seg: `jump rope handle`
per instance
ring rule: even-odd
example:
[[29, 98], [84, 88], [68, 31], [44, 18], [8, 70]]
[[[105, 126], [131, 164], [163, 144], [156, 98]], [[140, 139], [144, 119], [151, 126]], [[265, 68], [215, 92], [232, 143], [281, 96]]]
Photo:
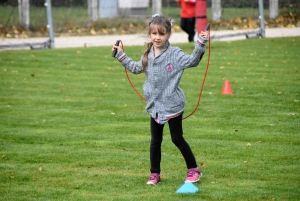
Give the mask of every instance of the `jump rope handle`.
[[[112, 53], [112, 57], [116, 57], [115, 56], [117, 53], [117, 48], [114, 48], [113, 52]], [[115, 44], [117, 46], [119, 46], [120, 40], [117, 40]]]
[[206, 31], [210, 28], [210, 24], [208, 23], [205, 28], [204, 31]]

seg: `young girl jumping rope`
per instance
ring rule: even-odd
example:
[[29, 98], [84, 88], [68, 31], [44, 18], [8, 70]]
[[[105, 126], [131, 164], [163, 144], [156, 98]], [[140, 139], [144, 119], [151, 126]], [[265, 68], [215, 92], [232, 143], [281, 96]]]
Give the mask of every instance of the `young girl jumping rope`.
[[126, 55], [124, 51], [117, 45], [113, 45], [112, 50], [117, 49], [117, 53], [115, 56], [121, 63], [125, 67], [131, 72], [135, 74], [139, 74], [144, 72], [146, 76], [146, 80], [143, 86], [144, 94], [147, 102], [146, 109], [150, 116], [151, 141], [150, 146], [150, 170], [151, 174], [147, 184], [155, 185], [160, 181], [161, 145], [163, 138], [163, 131], [164, 125], [168, 122], [172, 141], [180, 151], [185, 160], [188, 171], [185, 182], [197, 182], [202, 175], [202, 171], [198, 167], [194, 156], [190, 147], [183, 137], [182, 120], [182, 116], [185, 104], [185, 97], [183, 91], [178, 87], [183, 73], [186, 68], [193, 67], [198, 65], [205, 51], [205, 45], [208, 40], [208, 31], [204, 31], [199, 34], [193, 53], [190, 55], [185, 54], [180, 48], [171, 46], [168, 40], [171, 35], [171, 30], [172, 24], [170, 20], [164, 16], [155, 14], [149, 24], [148, 30], [148, 34], [151, 40], [147, 45], [147, 49], [138, 62], [134, 61]]

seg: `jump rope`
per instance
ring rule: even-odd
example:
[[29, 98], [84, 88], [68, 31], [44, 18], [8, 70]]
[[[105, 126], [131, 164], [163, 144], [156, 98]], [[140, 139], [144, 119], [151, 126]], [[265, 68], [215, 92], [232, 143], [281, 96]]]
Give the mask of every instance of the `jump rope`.
[[[186, 119], [195, 113], [198, 108], [200, 104], [201, 99], [203, 90], [207, 75], [209, 67], [210, 61], [210, 33], [209, 31], [208, 40], [208, 60], [206, 65], [206, 69], [204, 74], [204, 78], [203, 78], [201, 87], [199, 93], [197, 103], [195, 107], [192, 111], [191, 113], [181, 119]], [[124, 67], [125, 72], [127, 79], [131, 86], [138, 95], [145, 101], [146, 101], [146, 99], [136, 88], [132, 82], [129, 76], [127, 69]], [[116, 44], [114, 45], [119, 46], [120, 42], [121, 43], [123, 52], [124, 50], [124, 46], [122, 41], [121, 40], [117, 40]], [[207, 24], [204, 30], [205, 31], [211, 30], [210, 29], [210, 24]], [[114, 58], [117, 52], [117, 49], [115, 48], [112, 54], [112, 55]]]

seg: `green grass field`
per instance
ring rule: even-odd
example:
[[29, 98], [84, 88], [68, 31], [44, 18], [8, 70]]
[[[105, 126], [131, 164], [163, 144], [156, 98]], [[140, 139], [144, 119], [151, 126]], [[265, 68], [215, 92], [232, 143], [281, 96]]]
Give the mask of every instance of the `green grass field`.
[[[83, 48], [30, 51], [0, 51], [0, 200], [12, 201], [25, 200], [115, 200], [212, 200], [299, 200], [300, 196], [300, 161], [300, 100], [299, 51], [300, 37], [290, 38], [257, 39], [229, 42], [211, 42], [211, 62], [200, 106], [195, 114], [184, 121], [184, 134], [191, 147], [204, 174], [200, 182], [195, 185], [201, 190], [195, 194], [175, 194], [176, 190], [183, 184], [186, 174], [186, 169], [183, 159], [175, 146], [171, 142], [167, 125], [164, 134], [162, 168], [162, 182], [156, 186], [145, 185], [149, 175], [149, 116], [144, 109], [145, 103], [131, 88], [125, 76], [123, 68], [111, 55], [111, 47]], [[187, 99], [185, 115], [191, 112], [196, 104], [207, 60], [207, 53], [198, 67], [186, 70], [181, 85]], [[138, 46], [125, 48], [126, 54], [135, 59], [139, 58], [144, 47]], [[220, 95], [225, 78], [230, 81], [234, 95]], [[144, 80], [144, 75], [130, 76], [140, 91]], [[191, 53], [193, 44], [179, 44], [186, 53]]]

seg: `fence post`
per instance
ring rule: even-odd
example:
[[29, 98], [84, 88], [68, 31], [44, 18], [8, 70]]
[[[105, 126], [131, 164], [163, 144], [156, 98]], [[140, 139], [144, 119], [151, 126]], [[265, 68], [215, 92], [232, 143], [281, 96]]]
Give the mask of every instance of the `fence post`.
[[19, 22], [24, 29], [27, 30], [29, 29], [30, 23], [30, 7], [29, 0], [18, 0], [19, 17]]
[[47, 27], [49, 32], [49, 36], [50, 48], [53, 49], [55, 48], [54, 37], [53, 21], [52, 18], [52, 11], [51, 0], [46, 0], [45, 6], [47, 7], [47, 20], [48, 22]]
[[262, 38], [265, 38], [265, 31], [264, 20], [265, 22], [264, 17], [264, 11], [263, 4], [263, 0], [258, 0], [259, 8], [259, 13], [260, 17], [259, 15], [260, 23], [260, 33]]
[[198, 34], [202, 31], [203, 31], [205, 27], [207, 24], [207, 19], [206, 4], [206, 0], [196, 0], [196, 18], [197, 30]]

